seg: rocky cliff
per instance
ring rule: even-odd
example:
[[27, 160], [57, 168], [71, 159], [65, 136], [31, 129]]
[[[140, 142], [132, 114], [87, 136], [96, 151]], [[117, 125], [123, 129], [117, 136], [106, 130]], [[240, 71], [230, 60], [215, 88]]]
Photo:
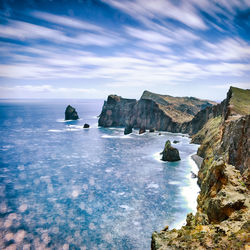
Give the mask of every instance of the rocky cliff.
[[250, 156], [250, 90], [244, 90], [231, 87], [227, 94], [227, 98], [220, 104], [211, 108], [207, 108], [196, 115], [193, 120], [185, 124], [185, 128], [190, 134], [194, 134], [192, 140], [201, 144], [198, 151], [198, 155], [204, 158], [204, 159], [198, 174], [198, 180], [201, 190], [197, 200], [197, 213], [187, 215], [187, 224], [178, 230], [164, 230], [158, 233], [156, 231], [152, 236], [152, 249], [249, 249], [250, 245], [250, 224], [249, 220], [250, 216], [249, 180]]
[[206, 100], [202, 100], [192, 97], [171, 97], [173, 96], [155, 94], [145, 90], [139, 101], [132, 99], [127, 99], [114, 95], [110, 95], [104, 103], [102, 111], [98, 122], [99, 126], [107, 127], [114, 126], [131, 126], [135, 128], [155, 129], [164, 131], [175, 132], [179, 132], [186, 129], [181, 127], [183, 123], [187, 124], [186, 127], [189, 128], [189, 123], [197, 112], [211, 106], [216, 103]]

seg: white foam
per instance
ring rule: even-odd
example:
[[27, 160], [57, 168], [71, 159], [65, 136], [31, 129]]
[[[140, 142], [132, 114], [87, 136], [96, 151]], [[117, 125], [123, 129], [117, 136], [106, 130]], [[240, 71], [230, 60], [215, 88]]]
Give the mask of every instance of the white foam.
[[132, 138], [128, 135], [121, 135], [123, 136], [117, 135], [103, 135], [100, 137], [105, 138], [116, 138], [123, 139], [127, 139]]
[[54, 132], [58, 133], [59, 132], [63, 132], [63, 130], [51, 129], [49, 129], [48, 132]]
[[68, 127], [72, 128], [76, 128], [81, 129], [84, 127], [80, 125], [68, 125]]
[[128, 211], [131, 210], [133, 210], [133, 208], [132, 208], [127, 205], [122, 205], [118, 206]]
[[108, 168], [104, 171], [107, 173], [109, 173], [113, 171], [113, 169], [112, 168]]
[[[188, 204], [188, 206], [194, 213], [196, 212], [197, 202], [197, 197], [200, 190], [198, 185], [197, 184], [197, 179], [191, 177], [191, 173], [190, 172], [187, 176], [187, 177], [189, 181], [189, 185], [187, 186], [182, 187], [182, 191], [181, 192], [182, 194], [185, 198]], [[191, 169], [193, 173], [197, 174], [198, 172], [198, 168], [195, 162], [192, 159], [190, 154], [189, 159], [189, 164], [191, 165]]]
[[82, 129], [76, 128], [67, 128], [66, 131], [80, 131]]
[[159, 187], [159, 185], [152, 182], [153, 183], [148, 184], [147, 187], [147, 188], [151, 188], [158, 189]]
[[153, 154], [153, 158], [159, 162], [162, 162], [161, 158], [162, 158], [161, 154], [160, 153], [162, 152], [155, 152], [157, 153]]
[[181, 182], [175, 181], [169, 181], [168, 184], [173, 185], [181, 185]]
[[57, 119], [56, 122], [65, 123], [66, 122], [71, 121], [73, 120], [67, 120], [61, 119]]
[[186, 225], [186, 220], [185, 219], [179, 222], [177, 222], [177, 223], [172, 225], [171, 228], [180, 229], [181, 229], [182, 226]]

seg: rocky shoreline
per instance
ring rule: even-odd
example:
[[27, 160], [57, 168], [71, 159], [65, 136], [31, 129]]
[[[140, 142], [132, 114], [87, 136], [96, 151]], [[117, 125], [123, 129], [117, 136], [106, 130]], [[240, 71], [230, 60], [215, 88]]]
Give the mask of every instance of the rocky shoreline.
[[228, 92], [227, 97], [222, 103], [218, 105], [221, 112], [212, 112], [218, 108], [216, 107], [209, 108], [205, 111], [201, 111], [198, 116], [202, 113], [206, 116], [203, 119], [204, 124], [200, 130], [192, 136], [192, 142], [201, 144], [198, 150], [197, 155], [205, 159], [203, 161], [196, 156], [191, 157], [200, 167], [198, 175], [198, 181], [201, 191], [197, 198], [197, 211], [195, 215], [191, 213], [187, 215], [186, 221], [186, 225], [179, 229], [168, 230], [168, 226], [160, 232], [154, 232], [152, 236], [151, 249], [248, 249], [250, 246], [250, 204], [249, 179], [250, 154], [249, 150], [250, 146], [250, 91], [231, 87]]
[[199, 169], [200, 169], [203, 161], [203, 158], [199, 156], [196, 154], [195, 154], [191, 156], [192, 159], [196, 164], [198, 168]]
[[[168, 230], [168, 225], [160, 232], [153, 232], [151, 246], [152, 250], [161, 249], [249, 249], [250, 247], [250, 165], [250, 90], [246, 90], [230, 87], [226, 99], [219, 104], [213, 105], [209, 102], [201, 104], [202, 100], [191, 98], [181, 98], [159, 95], [145, 91], [140, 101], [126, 99], [113, 95], [109, 96], [103, 107], [98, 126], [108, 127], [113, 126], [129, 126], [136, 128], [154, 129], [171, 132], [189, 134], [192, 138], [191, 143], [201, 144], [196, 154], [191, 157], [200, 169], [197, 176], [200, 193], [197, 198], [197, 211], [195, 215], [191, 213], [187, 215], [185, 226], [178, 230]], [[196, 104], [200, 109], [193, 109]], [[185, 101], [189, 105], [184, 105]]]

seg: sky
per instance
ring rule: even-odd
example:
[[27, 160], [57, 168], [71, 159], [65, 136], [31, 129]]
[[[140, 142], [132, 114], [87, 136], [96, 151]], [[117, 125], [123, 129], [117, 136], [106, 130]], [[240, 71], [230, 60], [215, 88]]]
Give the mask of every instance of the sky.
[[191, 96], [219, 101], [224, 99], [230, 86], [245, 88], [250, 88], [250, 0], [68, 0], [0, 0], [0, 98], [96, 98], [106, 99], [108, 94], [115, 94], [130, 98], [139, 98], [144, 90], [176, 96]]

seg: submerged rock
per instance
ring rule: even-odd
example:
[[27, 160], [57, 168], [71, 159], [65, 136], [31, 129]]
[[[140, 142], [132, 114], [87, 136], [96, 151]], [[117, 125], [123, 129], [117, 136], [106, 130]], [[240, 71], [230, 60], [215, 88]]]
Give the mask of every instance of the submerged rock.
[[144, 128], [140, 128], [139, 133], [140, 134], [142, 134], [146, 132], [146, 129]]
[[124, 135], [126, 135], [132, 133], [132, 126], [131, 125], [127, 125], [124, 130]]
[[83, 127], [84, 128], [89, 128], [91, 126], [89, 124], [85, 123]]
[[76, 112], [75, 108], [71, 107], [73, 106], [68, 105], [65, 111], [65, 120], [75, 120], [79, 119], [77, 112]]
[[180, 142], [181, 141], [174, 140], [173, 143], [176, 144]]
[[175, 148], [171, 146], [171, 142], [168, 140], [165, 145], [165, 147], [162, 153], [162, 160], [164, 161], [168, 161], [172, 162], [175, 161], [179, 161], [180, 159], [179, 153], [178, 149]]
[[150, 128], [149, 132], [155, 132], [155, 128]]

